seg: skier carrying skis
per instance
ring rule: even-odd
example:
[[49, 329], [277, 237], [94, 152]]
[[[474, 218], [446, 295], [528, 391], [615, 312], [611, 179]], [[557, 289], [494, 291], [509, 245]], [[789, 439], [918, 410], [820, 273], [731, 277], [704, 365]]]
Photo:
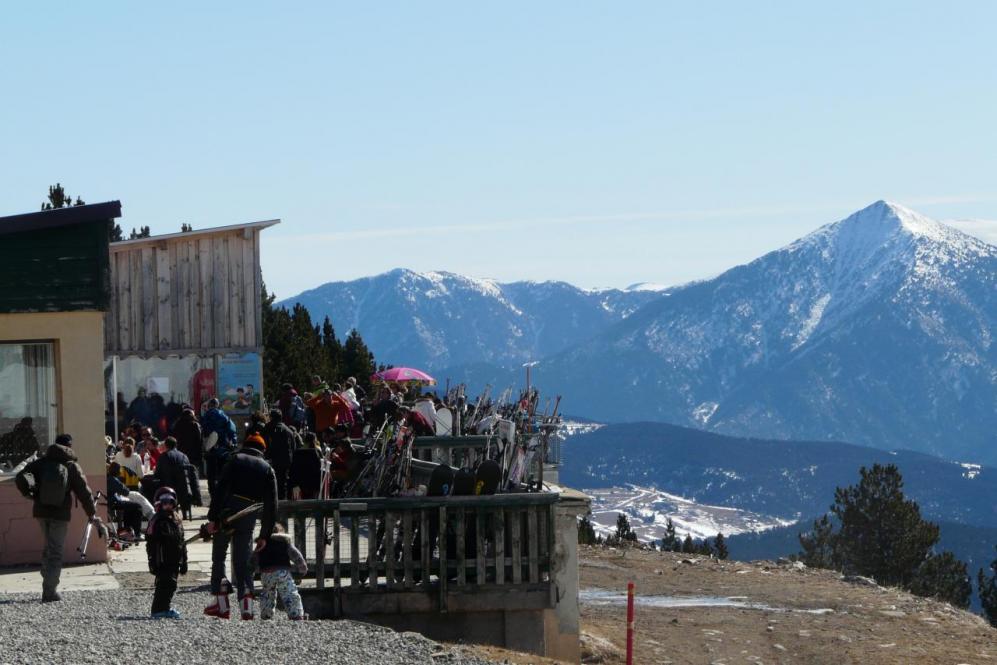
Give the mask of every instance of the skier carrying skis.
[[249, 620], [254, 619], [253, 600], [254, 596], [253, 577], [249, 567], [253, 547], [252, 538], [257, 516], [256, 511], [229, 522], [229, 517], [257, 503], [262, 503], [261, 528], [256, 547], [262, 548], [273, 531], [276, 519], [277, 489], [276, 474], [264, 458], [265, 440], [258, 433], [247, 437], [242, 447], [231, 456], [222, 471], [208, 513], [207, 533], [214, 535], [212, 554], [211, 592], [216, 600], [203, 611], [207, 615], [228, 619], [230, 615], [229, 596], [222, 589], [226, 556], [231, 542], [232, 564], [242, 619]]

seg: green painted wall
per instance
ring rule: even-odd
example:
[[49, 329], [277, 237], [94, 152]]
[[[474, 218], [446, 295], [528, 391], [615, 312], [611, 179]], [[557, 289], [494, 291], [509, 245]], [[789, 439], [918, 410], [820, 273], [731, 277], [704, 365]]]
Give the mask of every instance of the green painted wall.
[[108, 245], [108, 220], [102, 220], [40, 230], [0, 235], [0, 312], [44, 312], [90, 310], [107, 311], [110, 295], [109, 254]]

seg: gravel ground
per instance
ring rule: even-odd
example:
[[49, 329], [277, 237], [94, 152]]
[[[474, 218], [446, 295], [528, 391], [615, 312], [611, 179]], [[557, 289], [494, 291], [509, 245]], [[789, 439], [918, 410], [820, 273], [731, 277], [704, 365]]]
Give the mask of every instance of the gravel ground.
[[179, 620], [150, 620], [151, 593], [127, 590], [95, 592], [64, 592], [62, 602], [41, 604], [38, 596], [27, 594], [0, 594], [0, 663], [140, 663], [144, 665], [163, 663], [303, 663], [318, 662], [378, 665], [417, 663], [484, 665], [495, 662], [474, 657], [462, 647], [441, 645], [415, 633], [398, 633], [382, 627], [350, 621], [320, 621], [290, 622], [278, 611], [276, 620], [245, 622], [239, 620], [223, 621], [202, 616], [201, 611], [208, 600], [207, 594], [180, 589], [173, 602], [185, 619]]

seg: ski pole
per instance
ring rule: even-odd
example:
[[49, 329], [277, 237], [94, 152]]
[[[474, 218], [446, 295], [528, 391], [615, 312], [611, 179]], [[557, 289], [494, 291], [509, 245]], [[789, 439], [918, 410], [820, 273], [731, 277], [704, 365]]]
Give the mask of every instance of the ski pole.
[[86, 560], [86, 552], [93, 529], [93, 522], [89, 520], [85, 529], [81, 545], [77, 548], [80, 553], [80, 560]]

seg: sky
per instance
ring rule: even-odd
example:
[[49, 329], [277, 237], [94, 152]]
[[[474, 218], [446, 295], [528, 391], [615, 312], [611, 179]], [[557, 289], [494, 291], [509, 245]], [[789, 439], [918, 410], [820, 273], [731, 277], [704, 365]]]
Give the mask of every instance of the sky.
[[184, 221], [198, 228], [277, 218], [283, 223], [263, 232], [263, 280], [282, 298], [329, 281], [349, 280], [399, 267], [450, 271], [505, 281], [561, 279], [583, 287], [623, 287], [636, 282], [674, 284], [713, 275], [778, 247], [880, 199], [895, 200], [936, 219], [972, 219], [959, 226], [997, 244], [997, 144], [997, 3], [877, 2], [829, 3], [511, 2], [255, 3], [20, 3], [4, 6], [0, 33], [0, 215], [36, 210], [55, 181], [90, 202], [121, 200], [124, 229], [148, 225], [154, 234], [176, 232]]

